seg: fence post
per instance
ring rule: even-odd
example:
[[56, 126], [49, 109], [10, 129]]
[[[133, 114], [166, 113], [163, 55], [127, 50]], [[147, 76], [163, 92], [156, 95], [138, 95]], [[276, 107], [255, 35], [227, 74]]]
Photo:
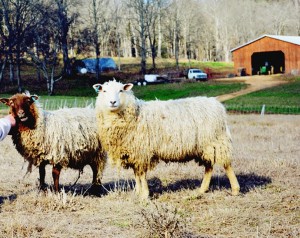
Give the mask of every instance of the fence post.
[[265, 104], [263, 104], [261, 111], [261, 115], [262, 117], [265, 113]]

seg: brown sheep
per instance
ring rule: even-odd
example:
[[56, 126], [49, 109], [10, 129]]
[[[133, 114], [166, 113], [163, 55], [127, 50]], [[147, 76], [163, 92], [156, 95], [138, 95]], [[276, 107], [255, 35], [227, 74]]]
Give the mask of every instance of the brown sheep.
[[16, 119], [16, 126], [11, 132], [14, 145], [18, 151], [29, 163], [28, 170], [34, 165], [39, 167], [40, 183], [40, 188], [45, 188], [45, 166], [50, 163], [53, 167], [52, 172], [54, 183], [54, 191], [59, 191], [59, 177], [62, 168], [70, 168], [82, 170], [85, 165], [90, 165], [93, 172], [93, 185], [100, 185], [102, 174], [106, 161], [105, 153], [102, 149], [97, 131], [95, 112], [92, 108], [66, 108], [54, 111], [45, 111], [41, 109], [37, 101], [38, 96], [34, 95], [16, 94], [9, 98], [1, 98], [0, 101], [10, 107], [10, 112]]

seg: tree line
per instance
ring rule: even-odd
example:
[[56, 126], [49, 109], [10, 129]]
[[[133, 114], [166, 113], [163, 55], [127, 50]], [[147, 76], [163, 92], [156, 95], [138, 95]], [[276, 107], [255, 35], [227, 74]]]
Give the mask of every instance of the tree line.
[[[72, 74], [72, 59], [80, 56], [95, 57], [97, 61], [103, 56], [116, 57], [137, 57], [141, 59], [140, 70], [142, 74], [146, 74], [146, 58], [152, 58], [152, 68], [156, 69], [156, 58], [174, 58], [178, 68], [180, 59], [195, 59], [203, 61], [231, 61], [230, 49], [256, 38], [264, 34], [283, 35], [300, 35], [300, 0], [151, 0], [0, 0], [0, 85], [7, 82], [18, 85], [18, 90], [22, 91], [21, 64], [28, 61], [34, 65], [36, 69], [37, 80], [45, 80], [47, 84], [48, 95], [52, 95], [56, 81]], [[99, 67], [96, 71], [97, 80], [101, 80]], [[63, 67], [58, 67], [60, 55], [62, 57]], [[9, 77], [5, 79], [4, 72], [8, 72]]]

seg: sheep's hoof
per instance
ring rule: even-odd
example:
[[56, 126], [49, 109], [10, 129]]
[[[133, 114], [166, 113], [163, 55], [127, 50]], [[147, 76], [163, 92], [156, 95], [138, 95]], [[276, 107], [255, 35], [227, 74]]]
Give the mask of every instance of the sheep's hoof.
[[200, 188], [199, 193], [199, 194], [203, 194], [207, 192], [208, 190], [209, 189], [204, 189]]
[[148, 193], [143, 194], [141, 193], [137, 195], [139, 196], [139, 197], [142, 201], [146, 201], [150, 200], [150, 197]]
[[133, 194], [133, 196], [139, 200], [143, 201], [144, 200], [148, 200], [149, 198], [149, 196], [144, 195], [140, 193], [137, 193], [136, 190]]
[[48, 188], [47, 184], [42, 184], [39, 186], [39, 190], [45, 192], [47, 192], [47, 188]]
[[234, 196], [240, 195], [239, 194], [239, 189], [232, 189], [232, 193], [230, 193]]
[[141, 196], [141, 191], [136, 189], [135, 187], [134, 192], [134, 194], [139, 197]]
[[143, 202], [149, 202], [150, 201], [150, 197], [149, 196], [145, 197], [147, 196], [143, 196], [141, 197], [140, 195], [140, 201]]
[[104, 192], [104, 189], [103, 189], [101, 184], [93, 184], [89, 190], [88, 191], [89, 194], [97, 196], [101, 196]]

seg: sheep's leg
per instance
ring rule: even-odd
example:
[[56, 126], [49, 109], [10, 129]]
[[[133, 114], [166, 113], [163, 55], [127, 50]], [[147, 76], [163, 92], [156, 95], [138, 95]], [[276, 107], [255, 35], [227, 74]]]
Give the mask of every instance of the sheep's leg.
[[59, 191], [59, 180], [61, 169], [62, 167], [59, 165], [54, 165], [52, 169], [52, 175], [54, 183], [54, 191], [57, 192]]
[[214, 168], [210, 165], [205, 165], [205, 171], [204, 176], [202, 181], [201, 186], [199, 191], [201, 194], [206, 192], [207, 191], [208, 191], [212, 175], [213, 169]]
[[135, 191], [137, 195], [140, 195], [142, 187], [141, 188], [141, 183], [140, 176], [134, 169], [135, 180], [136, 184], [135, 185]]
[[99, 168], [96, 168], [92, 167], [93, 174], [93, 178], [92, 183], [94, 185], [101, 185], [101, 174], [99, 174], [98, 169]]
[[142, 187], [141, 193], [140, 195], [142, 199], [148, 199], [149, 197], [149, 190], [147, 181], [146, 177], [146, 173], [142, 173], [140, 177], [141, 185], [141, 189]]
[[101, 185], [102, 172], [104, 167], [104, 164], [102, 163], [95, 162], [90, 165], [93, 173], [93, 182], [92, 180], [93, 185]]
[[234, 172], [231, 166], [232, 165], [226, 165], [228, 166], [224, 166], [226, 173], [226, 174], [229, 179], [231, 186], [232, 191], [232, 195], [238, 195], [239, 193], [240, 187], [238, 181]]
[[39, 168], [40, 184], [40, 185], [39, 189], [44, 190], [45, 190], [46, 186], [45, 182], [45, 178], [46, 172], [45, 168], [48, 163], [47, 161], [43, 161], [40, 165]]
[[134, 171], [136, 184], [135, 189], [135, 191], [138, 196], [143, 199], [148, 199], [149, 195], [149, 190], [147, 181], [146, 176], [146, 172], [137, 172], [135, 169]]
[[99, 195], [104, 191], [102, 191], [101, 180], [102, 176], [102, 172], [104, 168], [104, 163], [99, 162], [95, 162], [90, 165], [93, 173], [93, 177], [92, 186], [90, 189], [90, 191], [92, 194]]

